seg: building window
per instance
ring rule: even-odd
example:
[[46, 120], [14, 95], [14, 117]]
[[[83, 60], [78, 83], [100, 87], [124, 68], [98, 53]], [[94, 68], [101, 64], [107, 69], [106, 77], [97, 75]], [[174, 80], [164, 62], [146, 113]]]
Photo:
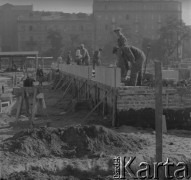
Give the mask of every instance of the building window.
[[159, 15], [158, 18], [158, 22], [161, 23], [161, 15]]
[[126, 20], [129, 20], [129, 15], [127, 13], [126, 18]]
[[21, 30], [25, 31], [25, 26], [23, 24], [21, 27]]
[[80, 29], [82, 31], [84, 31], [84, 28], [81, 24]]
[[183, 6], [179, 5], [178, 8], [179, 11], [181, 11], [181, 7]]
[[31, 37], [30, 35], [30, 41], [33, 41], [34, 40], [32, 35]]
[[32, 31], [33, 30], [33, 26], [31, 24], [29, 27], [29, 31]]
[[136, 15], [135, 18], [135, 22], [138, 22], [138, 15]]
[[105, 24], [105, 30], [108, 30], [109, 29], [107, 24], [106, 26]]
[[135, 28], [135, 32], [138, 33], [138, 26], [136, 24]]
[[112, 17], [112, 23], [115, 23], [115, 17]]

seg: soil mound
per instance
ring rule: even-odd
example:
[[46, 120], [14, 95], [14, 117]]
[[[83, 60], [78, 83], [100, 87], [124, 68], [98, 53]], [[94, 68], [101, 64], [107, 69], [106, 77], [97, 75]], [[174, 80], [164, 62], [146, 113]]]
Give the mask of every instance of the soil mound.
[[29, 171], [27, 172], [21, 172], [17, 173], [17, 172], [11, 174], [7, 179], [8, 180], [27, 180], [25, 179], [32, 180], [48, 180], [52, 179], [57, 180], [78, 180], [80, 179], [71, 176], [67, 177], [52, 175], [48, 175], [44, 173], [33, 171]]
[[69, 157], [67, 158], [76, 157], [85, 157], [83, 156], [94, 157], [108, 155], [112, 155], [130, 151], [134, 152], [143, 148], [143, 146], [148, 145], [147, 140], [136, 137], [130, 134], [126, 135], [120, 134], [112, 130], [106, 128], [102, 126], [97, 126], [93, 125], [91, 126], [75, 126], [63, 128], [41, 128], [23, 131], [4, 141], [3, 146], [4, 151], [12, 152], [19, 155], [26, 156], [35, 157], [49, 157], [53, 156], [58, 157]]

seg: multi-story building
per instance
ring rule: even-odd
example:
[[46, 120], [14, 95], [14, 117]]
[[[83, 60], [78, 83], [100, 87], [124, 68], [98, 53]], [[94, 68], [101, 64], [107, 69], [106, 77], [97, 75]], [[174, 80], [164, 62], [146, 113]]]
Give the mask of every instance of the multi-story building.
[[159, 37], [158, 31], [164, 23], [167, 18], [170, 17], [181, 19], [182, 13], [181, 2], [176, 1], [172, 0], [94, 0], [93, 7], [93, 12], [95, 19], [95, 44], [98, 46], [104, 46], [108, 41], [112, 42], [116, 42], [116, 38], [112, 30], [116, 27], [121, 27], [123, 32], [127, 37], [132, 44], [141, 47], [142, 42], [143, 38], [156, 39]]
[[33, 15], [29, 16], [20, 16], [18, 20], [18, 40], [19, 38], [18, 44], [19, 50], [37, 50], [43, 53], [44, 52], [51, 48], [50, 40], [48, 39], [48, 35], [51, 29], [60, 33], [63, 39], [63, 48], [67, 46], [67, 47], [71, 47], [75, 48], [82, 43], [92, 48], [93, 44], [93, 35], [92, 14], [91, 16], [84, 14], [70, 14], [55, 12], [49, 12], [45, 13], [41, 12], [33, 12]]
[[28, 15], [32, 12], [33, 8], [33, 6], [32, 5], [20, 6], [19, 5], [15, 6], [10, 4], [6, 4], [1, 6], [0, 7], [0, 31], [1, 43], [1, 47], [2, 51], [13, 51], [17, 50], [17, 46], [18, 42], [17, 35], [18, 34], [17, 29], [17, 18], [21, 15], [27, 16]]
[[188, 37], [183, 40], [183, 58], [187, 59], [188, 58], [190, 62], [191, 60], [191, 50], [190, 52], [191, 48], [191, 26], [187, 26], [188, 30], [189, 28], [189, 33]]

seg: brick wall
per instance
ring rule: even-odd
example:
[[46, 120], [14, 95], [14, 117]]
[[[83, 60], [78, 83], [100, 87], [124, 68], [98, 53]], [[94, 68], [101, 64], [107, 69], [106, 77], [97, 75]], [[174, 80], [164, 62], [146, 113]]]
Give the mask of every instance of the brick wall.
[[[137, 109], [151, 108], [155, 109], [155, 89], [149, 87], [145, 87], [141, 86], [143, 87], [122, 87], [118, 88], [118, 94], [117, 107], [119, 111], [132, 109], [139, 110]], [[166, 109], [175, 109], [190, 108], [191, 106], [191, 91], [184, 89], [171, 89], [163, 88], [163, 108]]]

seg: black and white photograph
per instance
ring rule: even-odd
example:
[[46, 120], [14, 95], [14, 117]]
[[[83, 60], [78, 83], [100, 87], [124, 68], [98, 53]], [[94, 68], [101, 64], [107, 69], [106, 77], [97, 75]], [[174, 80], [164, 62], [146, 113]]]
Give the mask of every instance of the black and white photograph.
[[178, 179], [187, 180], [191, 179], [191, 0], [0, 0], [0, 180], [122, 180], [145, 179], [174, 180]]

